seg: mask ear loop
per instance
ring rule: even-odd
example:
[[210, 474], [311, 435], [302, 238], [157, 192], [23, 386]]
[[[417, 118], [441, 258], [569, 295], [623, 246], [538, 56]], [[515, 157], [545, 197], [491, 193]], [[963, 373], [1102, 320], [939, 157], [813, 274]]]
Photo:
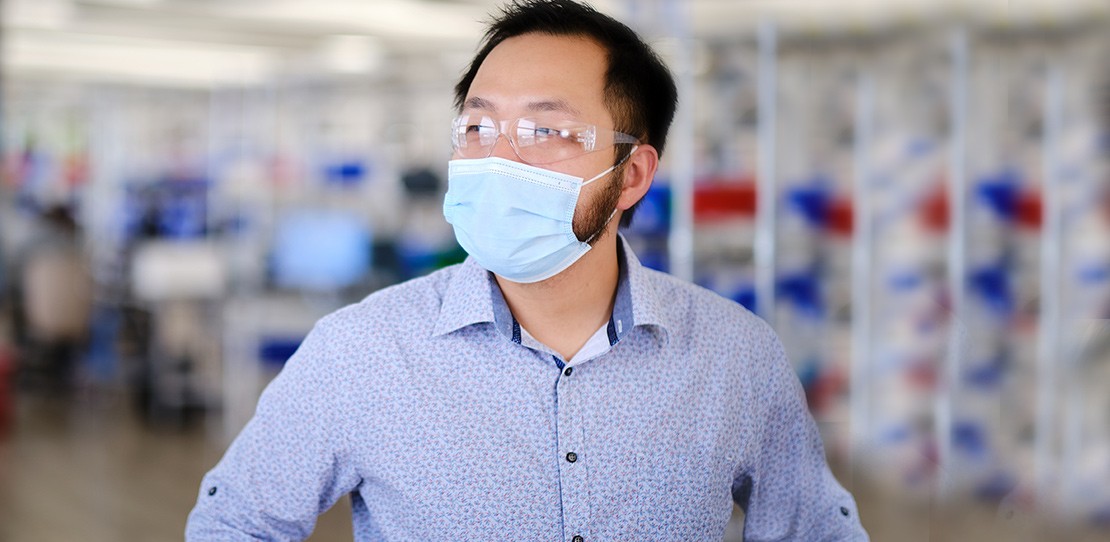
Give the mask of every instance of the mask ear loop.
[[[637, 149], [639, 145], [634, 145], [628, 154], [618, 163], [591, 179], [582, 183], [584, 185], [594, 181], [614, 170], [625, 162], [626, 162]], [[595, 240], [606, 228], [616, 214], [617, 208], [615, 207], [601, 228], [600, 228], [583, 243], [589, 244]]]
[[634, 145], [628, 154], [617, 163], [590, 179], [581, 183], [582, 186], [589, 184], [608, 174], [627, 161], [637, 149], [639, 145]]
[[593, 242], [602, 232], [604, 232], [608, 225], [616, 214], [617, 210], [615, 207], [613, 211], [610, 215], [606, 221], [601, 228], [583, 243], [589, 244]]

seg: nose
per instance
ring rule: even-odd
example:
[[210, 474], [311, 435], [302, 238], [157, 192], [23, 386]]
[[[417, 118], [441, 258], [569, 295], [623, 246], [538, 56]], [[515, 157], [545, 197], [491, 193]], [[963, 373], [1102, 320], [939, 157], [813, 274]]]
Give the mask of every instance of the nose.
[[498, 136], [487, 157], [496, 157], [514, 161], [523, 162], [508, 135], [501, 133]]

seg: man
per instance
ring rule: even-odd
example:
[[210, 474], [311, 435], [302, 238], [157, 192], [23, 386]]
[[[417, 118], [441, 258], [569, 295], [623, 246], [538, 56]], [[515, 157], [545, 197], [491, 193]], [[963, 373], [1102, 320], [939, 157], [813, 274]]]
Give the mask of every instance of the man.
[[676, 103], [675, 83], [656, 55], [626, 26], [570, 0], [528, 0], [509, 5], [491, 25], [483, 46], [455, 90], [460, 115], [452, 125], [453, 150], [444, 213], [470, 258], [463, 264], [387, 289], [321, 320], [260, 401], [256, 415], [203, 483], [187, 531], [190, 540], [300, 539], [311, 533], [316, 516], [349, 493], [356, 540], [721, 540], [734, 501], [746, 510], [745, 537], [750, 540], [866, 540], [852, 497], [832, 478], [798, 383], [771, 328], [743, 308], [704, 290], [642, 267], [615, 231], [650, 187]]

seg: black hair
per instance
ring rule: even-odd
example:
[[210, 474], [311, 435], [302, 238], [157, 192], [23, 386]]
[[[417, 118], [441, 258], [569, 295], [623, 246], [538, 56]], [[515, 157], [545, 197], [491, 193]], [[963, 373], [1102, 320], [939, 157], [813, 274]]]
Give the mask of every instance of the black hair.
[[[455, 87], [455, 106], [460, 111], [479, 68], [491, 51], [499, 44], [507, 39], [529, 33], [542, 33], [560, 36], [580, 36], [593, 40], [606, 51], [608, 60], [603, 101], [613, 118], [617, 130], [632, 135], [654, 147], [662, 157], [666, 139], [677, 105], [677, 91], [673, 76], [656, 53], [629, 27], [585, 4], [569, 0], [512, 0], [490, 21], [480, 49]], [[615, 145], [614, 164], [618, 163], [631, 149], [630, 144]], [[628, 226], [639, 202], [622, 216], [621, 225]]]

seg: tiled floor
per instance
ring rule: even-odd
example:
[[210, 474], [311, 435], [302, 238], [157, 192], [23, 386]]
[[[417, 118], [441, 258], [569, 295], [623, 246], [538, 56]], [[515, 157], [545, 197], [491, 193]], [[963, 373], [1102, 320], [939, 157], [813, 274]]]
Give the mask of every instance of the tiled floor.
[[[223, 449], [207, 436], [203, 422], [189, 428], [152, 427], [141, 423], [130, 404], [116, 396], [87, 396], [63, 401], [21, 396], [14, 431], [0, 439], [0, 542], [45, 542], [80, 540], [88, 542], [155, 542], [181, 540], [186, 516], [195, 499], [200, 478], [219, 458]], [[1000, 520], [991, 506], [969, 504], [939, 509], [924, 503], [915, 505], [897, 497], [853, 482], [859, 478], [840, 472], [842, 480], [857, 494], [863, 519], [874, 540], [906, 542], [923, 541], [1110, 541], [1110, 531], [1078, 533], [1046, 530], [1023, 516]], [[349, 505], [344, 501], [320, 518], [313, 541], [350, 541]]]

